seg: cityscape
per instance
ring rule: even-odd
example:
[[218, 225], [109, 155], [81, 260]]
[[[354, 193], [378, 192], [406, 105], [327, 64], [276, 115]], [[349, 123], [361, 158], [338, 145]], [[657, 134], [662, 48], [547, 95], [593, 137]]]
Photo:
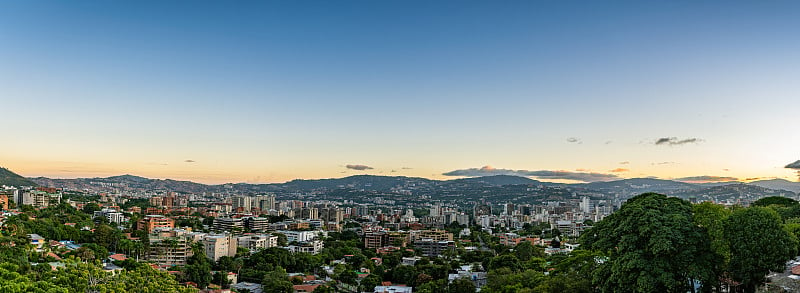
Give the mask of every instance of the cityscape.
[[112, 1], [0, 2], [0, 135], [0, 292], [391, 293], [800, 292], [800, 138], [797, 134], [800, 85], [800, 2], [506, 1]]

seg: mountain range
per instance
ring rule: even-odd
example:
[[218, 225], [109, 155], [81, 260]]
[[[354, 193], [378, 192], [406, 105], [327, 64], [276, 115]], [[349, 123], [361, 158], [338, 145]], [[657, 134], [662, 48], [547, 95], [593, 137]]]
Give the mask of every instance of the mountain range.
[[418, 195], [430, 195], [477, 194], [499, 186], [522, 185], [567, 189], [579, 192], [587, 192], [627, 196], [648, 192], [655, 192], [685, 197], [701, 197], [707, 194], [716, 194], [729, 195], [742, 194], [751, 196], [780, 194], [791, 195], [800, 192], [800, 183], [781, 179], [766, 180], [747, 183], [733, 182], [709, 185], [688, 183], [669, 180], [646, 178], [635, 178], [604, 182], [569, 184], [544, 182], [524, 177], [502, 175], [444, 180], [434, 180], [416, 177], [359, 175], [340, 178], [322, 179], [298, 179], [283, 183], [263, 184], [252, 184], [244, 183], [212, 185], [167, 179], [153, 179], [131, 175], [124, 175], [101, 178], [54, 179], [44, 177], [24, 178], [5, 169], [0, 169], [0, 175], [12, 174], [17, 176], [4, 176], [0, 178], [12, 178], [18, 183], [31, 182], [38, 185], [80, 190], [89, 190], [113, 192], [124, 190], [154, 190], [173, 191], [185, 193], [230, 193], [253, 194], [271, 192], [282, 194], [313, 192], [341, 189], [361, 190], [388, 193], [402, 193]]

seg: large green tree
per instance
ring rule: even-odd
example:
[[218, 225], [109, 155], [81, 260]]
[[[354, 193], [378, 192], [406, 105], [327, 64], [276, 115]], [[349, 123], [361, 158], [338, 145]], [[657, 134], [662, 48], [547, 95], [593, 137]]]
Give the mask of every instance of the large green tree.
[[752, 207], [736, 210], [728, 217], [725, 223], [725, 235], [729, 244], [731, 257], [728, 270], [734, 280], [740, 282], [745, 292], [754, 292], [757, 286], [765, 281], [765, 275], [771, 271], [783, 271], [786, 261], [794, 257], [798, 242], [796, 238], [784, 229], [779, 215], [772, 209], [761, 207]]
[[581, 241], [586, 248], [599, 251], [608, 255], [608, 260], [594, 272], [593, 284], [606, 292], [616, 292], [623, 288], [627, 291], [636, 292], [685, 292], [692, 290], [694, 281], [698, 280], [706, 284], [713, 284], [716, 277], [716, 263], [711, 252], [710, 241], [705, 231], [693, 223], [692, 206], [688, 201], [653, 193], [646, 193], [631, 198], [617, 211], [596, 224], [593, 228], [584, 233]]
[[197, 284], [199, 288], [206, 288], [212, 280], [211, 270], [212, 266], [211, 260], [206, 255], [201, 243], [196, 243], [191, 246], [193, 254], [187, 261], [187, 265], [185, 266], [183, 271], [186, 279]]
[[278, 266], [274, 271], [268, 272], [266, 273], [262, 282], [262, 286], [268, 290], [264, 292], [285, 293], [290, 293], [294, 292], [293, 285], [288, 279], [288, 275], [284, 269]]

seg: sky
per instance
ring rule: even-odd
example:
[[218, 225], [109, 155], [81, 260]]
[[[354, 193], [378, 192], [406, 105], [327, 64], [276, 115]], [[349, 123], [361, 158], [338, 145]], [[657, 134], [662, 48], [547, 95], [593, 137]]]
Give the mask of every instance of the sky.
[[0, 164], [24, 176], [61, 178], [100, 177], [126, 174], [218, 184], [228, 182], [268, 183], [303, 178], [333, 178], [359, 174], [423, 177], [441, 179], [497, 174], [515, 174], [548, 181], [587, 182], [639, 177], [706, 181], [781, 178], [797, 181], [799, 176], [787, 165], [800, 159], [800, 3], [791, 1], [187, 1], [3, 1], [0, 12]]

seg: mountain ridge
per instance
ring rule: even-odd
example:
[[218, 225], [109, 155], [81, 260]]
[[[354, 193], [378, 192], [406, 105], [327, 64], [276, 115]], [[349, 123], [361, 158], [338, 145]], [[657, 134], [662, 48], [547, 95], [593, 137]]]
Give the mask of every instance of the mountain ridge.
[[24, 186], [36, 186], [38, 185], [28, 178], [21, 176], [6, 168], [0, 166], [0, 186], [4, 185], [11, 186], [19, 187]]
[[541, 186], [597, 191], [604, 193], [628, 196], [649, 192], [668, 194], [702, 194], [706, 189], [710, 192], [721, 192], [711, 188], [741, 184], [766, 188], [758, 192], [776, 193], [765, 189], [778, 191], [782, 190], [796, 193], [800, 191], [800, 183], [783, 180], [747, 183], [736, 182], [708, 185], [653, 178], [631, 178], [612, 181], [568, 184], [538, 181], [530, 178], [510, 175], [499, 175], [439, 180], [417, 177], [373, 175], [355, 175], [338, 178], [312, 179], [296, 179], [281, 183], [256, 184], [244, 183], [207, 184], [169, 179], [152, 179], [134, 175], [127, 174], [100, 178], [52, 179], [44, 177], [30, 178], [29, 180], [39, 185], [65, 188], [84, 189], [101, 186], [111, 186], [107, 188], [139, 188], [143, 189], [173, 191], [187, 193], [222, 192], [254, 193], [277, 192], [310, 192], [316, 190], [332, 190], [339, 189], [368, 190], [381, 192], [400, 193], [413, 191], [425, 194], [436, 194], [444, 190], [455, 190], [463, 188], [486, 188], [516, 185]]

